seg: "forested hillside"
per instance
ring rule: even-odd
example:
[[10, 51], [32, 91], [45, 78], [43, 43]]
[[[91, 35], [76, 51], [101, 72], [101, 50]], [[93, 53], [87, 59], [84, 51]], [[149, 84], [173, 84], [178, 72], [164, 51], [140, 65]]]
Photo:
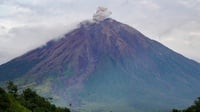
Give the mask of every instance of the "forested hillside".
[[14, 85], [12, 81], [9, 81], [7, 85], [7, 89], [5, 90], [2, 88], [0, 88], [0, 112], [69, 112], [71, 111], [67, 108], [56, 107], [55, 105], [50, 103], [49, 99], [39, 96], [38, 94], [29, 88], [25, 89], [21, 94], [18, 94], [18, 90], [16, 85]]

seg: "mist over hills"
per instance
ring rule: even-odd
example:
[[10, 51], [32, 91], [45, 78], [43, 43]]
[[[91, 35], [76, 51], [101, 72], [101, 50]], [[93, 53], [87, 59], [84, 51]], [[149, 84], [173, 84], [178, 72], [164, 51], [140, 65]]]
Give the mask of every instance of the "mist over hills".
[[74, 110], [86, 112], [90, 111], [101, 112], [109, 111], [118, 112], [146, 112], [144, 111], [152, 112], [161, 111], [166, 112], [173, 108], [180, 108], [190, 104], [193, 100], [200, 95], [200, 88], [199, 84], [200, 76], [200, 64], [177, 53], [157, 42], [148, 38], [135, 29], [129, 26], [109, 18], [101, 21], [91, 23], [91, 22], [84, 23], [78, 28], [68, 33], [62, 38], [60, 40], [47, 42], [47, 45], [29, 52], [0, 66], [0, 81], [14, 80], [18, 85], [23, 87], [29, 86], [33, 88], [42, 95], [53, 96], [54, 102], [58, 105], [65, 106], [71, 104]]

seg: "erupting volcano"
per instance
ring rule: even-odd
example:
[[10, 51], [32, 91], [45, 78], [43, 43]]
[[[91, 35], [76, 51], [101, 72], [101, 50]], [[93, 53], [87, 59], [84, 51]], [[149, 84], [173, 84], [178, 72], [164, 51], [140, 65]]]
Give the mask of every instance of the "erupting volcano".
[[[0, 81], [14, 80], [19, 86], [28, 86], [33, 88], [42, 95], [53, 97], [53, 101], [58, 105], [66, 106], [70, 104], [72, 109], [75, 111], [86, 112], [106, 112], [110, 111], [117, 112], [154, 112], [159, 111], [166, 112], [173, 108], [183, 107], [190, 104], [200, 93], [200, 88], [199, 84], [200, 76], [200, 64], [189, 59], [173, 51], [159, 43], [148, 38], [134, 28], [107, 17], [112, 13], [101, 7], [94, 16], [95, 22], [90, 22], [79, 25], [80, 27], [66, 34], [59, 40], [47, 42], [47, 45], [29, 52], [0, 66]], [[100, 16], [105, 10], [106, 12], [106, 16]]]

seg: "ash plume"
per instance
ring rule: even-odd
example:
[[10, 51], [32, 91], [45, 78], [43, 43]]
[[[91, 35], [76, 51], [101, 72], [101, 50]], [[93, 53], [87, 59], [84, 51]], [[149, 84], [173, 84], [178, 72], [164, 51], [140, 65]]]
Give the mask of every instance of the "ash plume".
[[101, 21], [109, 17], [109, 16], [113, 13], [106, 8], [104, 7], [98, 7], [96, 12], [93, 16], [93, 20], [96, 22]]

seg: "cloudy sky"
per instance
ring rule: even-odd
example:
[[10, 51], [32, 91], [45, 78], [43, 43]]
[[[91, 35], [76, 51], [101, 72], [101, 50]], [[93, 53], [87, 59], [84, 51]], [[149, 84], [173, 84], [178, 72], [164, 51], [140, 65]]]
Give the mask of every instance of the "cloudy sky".
[[189, 58], [200, 62], [200, 0], [0, 0], [0, 64], [4, 63], [12, 59], [25, 53], [30, 50], [38, 47], [44, 45], [48, 41], [55, 38], [61, 37], [65, 33], [75, 28], [78, 23], [84, 20], [91, 19], [96, 10], [97, 6], [103, 6], [109, 8], [112, 12], [111, 18], [112, 18], [129, 25], [137, 29], [148, 37], [158, 41], [177, 52], [180, 53]]

